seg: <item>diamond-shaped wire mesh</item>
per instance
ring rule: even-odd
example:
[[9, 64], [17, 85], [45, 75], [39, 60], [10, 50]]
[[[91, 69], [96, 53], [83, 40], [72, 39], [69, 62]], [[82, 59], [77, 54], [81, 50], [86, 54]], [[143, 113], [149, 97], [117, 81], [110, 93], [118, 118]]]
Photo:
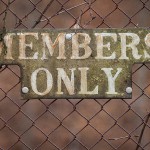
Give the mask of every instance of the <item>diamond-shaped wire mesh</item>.
[[[20, 92], [20, 70], [18, 66], [2, 66], [0, 70], [0, 149], [23, 150], [33, 149], [44, 150], [114, 150], [112, 149], [125, 150], [129, 149], [132, 150], [149, 150], [150, 148], [150, 92], [150, 65], [144, 63], [133, 66], [133, 99], [64, 99], [50, 99], [22, 100]], [[81, 28], [129, 28], [150, 27], [150, 0], [0, 0], [0, 28], [6, 27], [6, 29], [55, 28], [71, 28], [78, 23]]]

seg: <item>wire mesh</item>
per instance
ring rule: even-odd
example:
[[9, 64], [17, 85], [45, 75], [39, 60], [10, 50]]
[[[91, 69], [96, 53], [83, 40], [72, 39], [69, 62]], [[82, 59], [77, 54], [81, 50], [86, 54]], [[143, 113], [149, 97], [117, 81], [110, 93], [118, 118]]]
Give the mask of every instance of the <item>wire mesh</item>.
[[[111, 150], [115, 149], [124, 150], [128, 149], [133, 150], [150, 150], [150, 144], [150, 82], [149, 78], [150, 72], [150, 65], [142, 63], [134, 66], [132, 71], [133, 99], [60, 99], [48, 99], [22, 100], [20, 92], [20, 71], [19, 66], [3, 65], [0, 70], [0, 149], [23, 150], [29, 149], [48, 150]], [[134, 28], [144, 27], [149, 28], [150, 24], [150, 0], [75, 0], [22, 0], [0, 0], [0, 29], [15, 29], [46, 28], [72, 28], [76, 23], [82, 28]]]

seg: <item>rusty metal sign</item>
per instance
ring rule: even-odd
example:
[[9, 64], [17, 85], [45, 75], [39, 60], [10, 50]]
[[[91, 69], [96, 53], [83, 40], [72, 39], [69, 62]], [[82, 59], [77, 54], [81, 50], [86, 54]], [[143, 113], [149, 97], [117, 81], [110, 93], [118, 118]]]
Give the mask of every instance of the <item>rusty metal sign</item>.
[[87, 30], [79, 29], [78, 30], [72, 29], [67, 30], [30, 30], [8, 31], [0, 36], [0, 65], [8, 64], [12, 65], [16, 64], [20, 66], [21, 72], [21, 84], [22, 88], [21, 91], [24, 99], [39, 98], [132, 98], [132, 86], [131, 73], [133, 64], [137, 63], [148, 62], [150, 61], [150, 33], [148, 29], [85, 29]]

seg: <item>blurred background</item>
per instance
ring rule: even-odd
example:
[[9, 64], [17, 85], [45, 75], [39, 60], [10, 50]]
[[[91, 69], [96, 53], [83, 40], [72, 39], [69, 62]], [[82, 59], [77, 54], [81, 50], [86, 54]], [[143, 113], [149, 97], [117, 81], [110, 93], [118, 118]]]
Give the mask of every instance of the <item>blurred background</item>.
[[[150, 64], [136, 64], [133, 68], [132, 72], [133, 86], [133, 99], [58, 99], [50, 99], [22, 100], [21, 94], [20, 75], [20, 68], [17, 66], [6, 65], [1, 67], [0, 72], [0, 149], [21, 150], [35, 149], [40, 150], [111, 150], [115, 149], [122, 150], [150, 150], [150, 121], [149, 117], [150, 107]], [[72, 28], [76, 23], [82, 28], [138, 28], [143, 27], [150, 28], [150, 0], [9, 0], [0, 0], [0, 29], [4, 28], [9, 29], [56, 28]]]

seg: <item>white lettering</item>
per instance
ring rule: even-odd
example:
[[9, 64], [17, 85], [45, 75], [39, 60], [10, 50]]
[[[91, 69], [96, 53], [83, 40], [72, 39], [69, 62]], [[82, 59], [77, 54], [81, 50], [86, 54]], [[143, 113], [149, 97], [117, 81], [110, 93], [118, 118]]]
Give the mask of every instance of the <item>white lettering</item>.
[[88, 91], [87, 84], [87, 70], [88, 70], [90, 69], [85, 67], [83, 68], [79, 68], [79, 69], [81, 72], [81, 89], [79, 93], [80, 94], [87, 94], [91, 95], [94, 94], [98, 94], [98, 84], [93, 91]]
[[[53, 84], [53, 79], [51, 74], [47, 69], [43, 68], [40, 68], [36, 70], [32, 73], [31, 78], [31, 86], [33, 91], [37, 94], [43, 96], [41, 95], [45, 95], [49, 93], [52, 88]], [[45, 91], [43, 92], [39, 92], [37, 89], [37, 75], [40, 71], [44, 71], [46, 73], [47, 79], [46, 78], [47, 83], [47, 87]]]
[[106, 43], [108, 44], [103, 44], [104, 42], [104, 37], [112, 37], [115, 43], [116, 41], [117, 43], [117, 34], [115, 33], [95, 33], [96, 38], [97, 50], [97, 56], [94, 58], [99, 59], [115, 59], [116, 58], [116, 54], [114, 51], [111, 56], [107, 56], [107, 57], [102, 55], [104, 55], [104, 48], [107, 48], [110, 52], [110, 42]]
[[[77, 33], [73, 35], [72, 38], [72, 55], [71, 59], [85, 59], [89, 57], [91, 55], [92, 51], [90, 47], [89, 46], [91, 39], [89, 35], [85, 33]], [[79, 40], [79, 36], [83, 36], [84, 38], [84, 42], [80, 44], [79, 45], [78, 38]], [[80, 49], [84, 49], [84, 55], [80, 56], [79, 56], [80, 54], [79, 49], [82, 50]]]
[[[12, 33], [8, 33], [10, 34], [6, 34], [4, 38], [4, 41], [6, 45], [7, 51], [5, 58], [5, 59], [9, 59], [14, 60], [12, 56], [12, 44], [13, 36], [16, 34]], [[4, 46], [2, 43], [1, 46]], [[2, 49], [1, 50], [2, 52]]]
[[[138, 50], [136, 46], [139, 44], [140, 40], [139, 36], [137, 34], [133, 33], [119, 33], [119, 34], [121, 38], [121, 57], [118, 59], [129, 59], [129, 57], [127, 57], [127, 48], [133, 49], [132, 50], [132, 54], [135, 59], [140, 59], [142, 55], [140, 55], [138, 54]], [[127, 37], [128, 37], [132, 38], [132, 42], [128, 44], [127, 43]]]
[[[146, 35], [145, 39], [145, 43], [149, 49], [150, 46], [150, 33]], [[144, 50], [144, 54], [145, 58], [150, 58], [150, 56], [146, 50]]]
[[119, 93], [115, 91], [115, 83], [116, 79], [122, 70], [122, 68], [117, 68], [117, 72], [113, 78], [111, 70], [112, 72], [113, 68], [102, 68], [101, 71], [102, 69], [105, 73], [108, 79], [108, 92], [105, 93], [110, 94], [117, 94]]
[[63, 33], [58, 34], [58, 35], [55, 41], [54, 40], [54, 44], [52, 41], [48, 33], [42, 33], [41, 36], [42, 34], [43, 46], [42, 52], [43, 50], [43, 55], [41, 59], [44, 60], [44, 59], [48, 59], [46, 56], [46, 48], [47, 46], [50, 55], [52, 56], [54, 52], [54, 48], [55, 48], [58, 42], [59, 42], [59, 57], [58, 55], [57, 59], [66, 59], [65, 54], [65, 34]]
[[35, 53], [33, 57], [26, 57], [26, 48], [29, 47], [32, 51], [33, 45], [32, 41], [30, 44], [27, 44], [26, 41], [26, 36], [34, 36], [38, 41], [38, 33], [17, 33], [18, 36], [19, 34], [19, 48], [20, 54], [19, 59], [38, 59], [38, 52]]
[[57, 68], [58, 72], [58, 81], [57, 79], [58, 89], [57, 94], [63, 94], [62, 89], [62, 85], [61, 81], [63, 80], [64, 83], [67, 89], [69, 94], [71, 95], [75, 94], [74, 91], [74, 71], [77, 69], [73, 68], [69, 70], [71, 70], [71, 81], [69, 78], [64, 70], [65, 69], [59, 68]]

